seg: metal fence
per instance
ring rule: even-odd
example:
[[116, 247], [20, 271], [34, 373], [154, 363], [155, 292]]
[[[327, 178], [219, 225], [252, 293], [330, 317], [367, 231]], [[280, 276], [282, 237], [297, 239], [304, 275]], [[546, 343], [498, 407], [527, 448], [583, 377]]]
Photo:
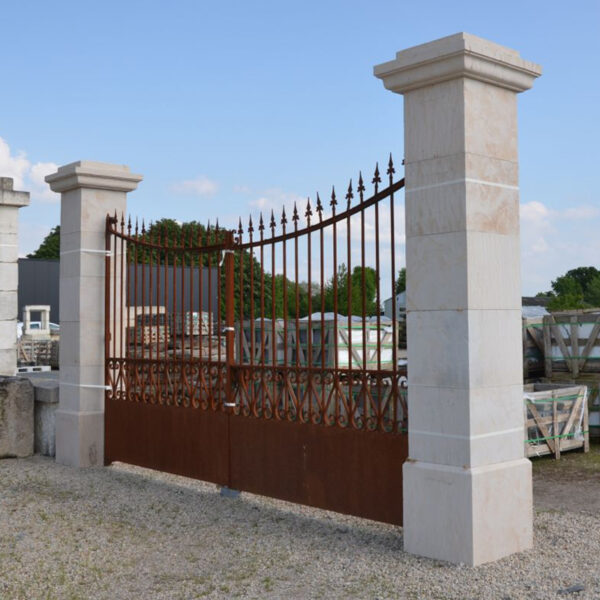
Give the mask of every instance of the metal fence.
[[266, 220], [261, 213], [255, 226], [251, 216], [246, 227], [240, 222], [236, 232], [200, 225], [193, 232], [173, 234], [159, 227], [147, 226], [112, 216], [107, 221], [107, 249], [114, 258], [106, 261], [110, 286], [107, 296], [107, 378], [115, 395], [146, 402], [218, 409], [229, 407], [237, 414], [397, 433], [406, 428], [407, 411], [403, 385], [405, 369], [398, 365], [398, 321], [381, 316], [382, 288], [392, 289], [396, 272], [394, 194], [403, 187], [403, 180], [393, 182], [394, 168], [391, 158], [387, 170], [387, 186], [382, 190], [379, 168], [373, 175], [373, 194], [366, 199], [364, 179], [360, 175], [355, 190], [350, 182], [342, 207], [334, 189], [326, 206], [318, 195], [313, 207], [309, 199], [301, 211], [295, 205], [289, 218], [284, 209], [277, 219], [273, 211]]

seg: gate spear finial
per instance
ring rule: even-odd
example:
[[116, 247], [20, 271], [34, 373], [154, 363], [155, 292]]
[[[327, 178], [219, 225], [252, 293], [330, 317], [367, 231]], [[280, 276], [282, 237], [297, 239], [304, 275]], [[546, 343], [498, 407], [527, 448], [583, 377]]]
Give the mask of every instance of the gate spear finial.
[[381, 181], [380, 173], [378, 165], [377, 161], [374, 173], [374, 178], [373, 176], [372, 182], [374, 186], [374, 190], [375, 194], [378, 193], [378, 188]]
[[308, 198], [307, 201], [307, 205], [305, 213], [305, 216], [307, 220], [307, 222], [310, 226], [310, 219], [313, 213], [310, 201], [310, 198]]
[[353, 198], [352, 183], [352, 179], [350, 179], [348, 190], [346, 194], [347, 206], [348, 210], [351, 206], [351, 201]]
[[323, 206], [318, 192], [317, 191], [316, 198], [317, 196], [316, 206], [316, 210], [318, 214], [319, 217], [319, 221], [322, 221], [322, 216]]
[[359, 192], [360, 202], [361, 203], [363, 203], [364, 199], [364, 194], [365, 188], [362, 176], [362, 172], [360, 170], [359, 173], [359, 177], [357, 191]]
[[395, 169], [393, 163], [392, 154], [390, 153], [388, 165], [387, 174], [389, 175], [390, 179], [391, 181], [396, 170]]

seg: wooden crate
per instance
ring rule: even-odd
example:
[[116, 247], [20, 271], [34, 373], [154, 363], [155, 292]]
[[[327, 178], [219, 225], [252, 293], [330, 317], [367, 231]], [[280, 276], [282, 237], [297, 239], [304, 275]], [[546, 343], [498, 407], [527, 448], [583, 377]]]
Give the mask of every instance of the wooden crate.
[[[271, 320], [256, 320], [252, 325], [250, 321], [245, 321], [242, 327], [236, 324], [236, 348], [240, 348], [240, 335], [242, 364], [250, 364], [252, 352], [252, 333], [254, 337], [254, 354], [252, 362], [259, 365], [263, 360], [266, 365], [284, 365], [286, 357], [285, 347], [287, 338], [287, 361], [289, 365], [325, 367], [334, 367], [336, 363], [335, 321], [331, 320], [322, 321], [318, 318], [311, 321], [309, 326], [308, 320], [290, 321], [277, 320], [274, 328]], [[379, 365], [382, 369], [389, 370], [393, 369], [393, 331], [391, 323], [382, 323], [378, 329], [376, 322], [364, 323], [366, 357], [363, 357], [363, 323], [358, 321], [349, 322], [337, 321], [337, 366], [342, 368], [367, 369], [377, 369]], [[380, 341], [380, 363], [378, 363], [378, 337]]]
[[[174, 316], [174, 331], [176, 336], [189, 336], [191, 330], [191, 335], [198, 336], [202, 333], [202, 335], [208, 335], [209, 329], [210, 314], [204, 311], [200, 312], [194, 311], [188, 311], [182, 314], [177, 312]], [[214, 325], [212, 327], [214, 330]]]
[[[289, 346], [292, 351], [292, 361], [302, 366], [306, 365], [332, 367], [336, 366], [336, 346], [337, 348], [337, 366], [341, 368], [366, 369], [393, 369], [393, 329], [391, 323], [381, 323], [379, 329], [375, 322], [347, 321], [337, 322], [337, 345], [335, 337], [336, 331], [334, 320], [322, 322], [317, 319], [312, 321], [310, 329], [308, 321], [301, 321], [297, 332], [295, 327], [288, 330]], [[363, 331], [366, 339], [363, 345]]]
[[574, 378], [578, 377], [580, 373], [600, 373], [600, 312], [597, 308], [590, 311], [570, 311], [548, 315], [543, 318], [543, 329], [545, 372], [545, 378], [552, 379], [554, 373], [567, 372]]
[[532, 317], [528, 318], [523, 318], [523, 371], [525, 381], [537, 378], [544, 376], [545, 363], [544, 362], [544, 330], [543, 317]]
[[561, 452], [576, 448], [583, 448], [584, 452], [589, 451], [589, 442], [587, 396], [587, 387], [579, 385], [574, 386], [568, 385], [538, 383], [524, 386], [524, 405], [526, 430], [525, 452], [527, 457], [553, 454], [559, 460]]
[[53, 345], [58, 345], [58, 341], [50, 339], [37, 339], [24, 335], [17, 341], [17, 363], [20, 365], [52, 365], [52, 351]]
[[580, 373], [576, 379], [568, 372], [553, 372], [552, 379], [542, 378], [540, 382], [547, 383], [555, 383], [565, 385], [586, 385], [588, 392], [589, 431], [591, 438], [600, 438], [600, 373]]
[[[240, 355], [241, 364], [263, 364], [270, 365], [274, 364], [274, 354], [275, 356], [275, 364], [280, 365], [284, 364], [284, 320], [276, 320], [274, 327], [272, 320], [266, 319], [262, 320], [257, 319], [254, 321], [246, 320], [242, 324], [236, 323], [235, 328], [235, 343], [236, 355]], [[251, 342], [254, 337], [254, 344]]]
[[128, 320], [126, 330], [126, 336], [127, 344], [148, 347], [152, 345], [163, 345], [168, 338], [170, 333], [166, 309], [164, 306], [133, 306], [128, 308]]

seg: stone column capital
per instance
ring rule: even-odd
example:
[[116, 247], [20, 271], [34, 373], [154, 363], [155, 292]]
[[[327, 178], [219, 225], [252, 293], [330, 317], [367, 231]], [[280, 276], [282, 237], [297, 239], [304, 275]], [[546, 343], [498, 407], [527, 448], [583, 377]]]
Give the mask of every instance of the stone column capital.
[[538, 64], [521, 59], [519, 52], [467, 33], [462, 32], [398, 52], [395, 60], [380, 64], [374, 67], [374, 75], [382, 80], [386, 89], [401, 94], [424, 87], [459, 78], [467, 78], [480, 81], [516, 92], [522, 92], [532, 87], [534, 79], [541, 75], [542, 69]]
[[0, 177], [0, 206], [13, 207], [18, 208], [29, 205], [30, 201], [30, 196], [29, 192], [19, 191], [14, 191], [13, 187], [14, 183], [13, 179], [8, 177]]
[[123, 192], [129, 192], [135, 190], [139, 182], [144, 178], [140, 175], [131, 173], [128, 166], [91, 161], [78, 161], [59, 167], [57, 172], [47, 176], [45, 180], [50, 186], [52, 191], [60, 193], [82, 188], [95, 189]]

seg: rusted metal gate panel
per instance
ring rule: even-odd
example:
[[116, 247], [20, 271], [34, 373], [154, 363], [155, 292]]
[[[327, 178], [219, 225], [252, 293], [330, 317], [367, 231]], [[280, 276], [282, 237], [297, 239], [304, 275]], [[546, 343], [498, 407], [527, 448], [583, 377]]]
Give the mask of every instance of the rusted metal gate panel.
[[356, 205], [351, 183], [345, 196], [346, 207], [340, 212], [335, 190], [326, 208], [318, 195], [313, 209], [309, 200], [303, 212], [294, 207], [289, 216], [262, 218], [243, 226], [240, 220], [237, 232], [192, 224], [173, 235], [171, 222], [140, 226], [114, 216], [107, 219], [106, 302], [106, 463], [118, 460], [206, 480], [233, 488], [396, 524], [402, 522], [402, 465], [407, 455], [407, 418], [405, 373], [398, 356], [398, 321], [381, 316], [384, 295], [392, 294], [393, 315], [396, 311], [395, 278], [396, 233], [394, 194], [403, 187], [403, 180], [394, 182], [394, 168], [390, 158], [387, 188], [380, 190], [381, 177], [376, 167], [373, 194], [366, 199], [362, 175], [358, 179]]
[[107, 219], [106, 300], [105, 362], [107, 390], [105, 402], [105, 462], [121, 461], [227, 485], [229, 480], [228, 437], [228, 409], [224, 406], [228, 391], [227, 356], [233, 346], [233, 331], [224, 332], [228, 314], [221, 301], [221, 292], [227, 290], [221, 279], [222, 252], [233, 242], [230, 232], [198, 230], [198, 237], [169, 235], [168, 225], [152, 228], [112, 216]]
[[231, 478], [230, 487], [293, 502], [398, 525], [402, 525], [402, 465], [408, 452], [406, 435], [388, 434], [331, 427], [325, 428], [319, 425], [257, 419], [233, 416], [231, 420]]
[[225, 486], [229, 485], [228, 456], [228, 416], [223, 412], [183, 409], [179, 407], [154, 404], [142, 404], [114, 399], [108, 399], [105, 406], [106, 433], [105, 438], [105, 459], [108, 465], [114, 461], [119, 461], [208, 481]]

